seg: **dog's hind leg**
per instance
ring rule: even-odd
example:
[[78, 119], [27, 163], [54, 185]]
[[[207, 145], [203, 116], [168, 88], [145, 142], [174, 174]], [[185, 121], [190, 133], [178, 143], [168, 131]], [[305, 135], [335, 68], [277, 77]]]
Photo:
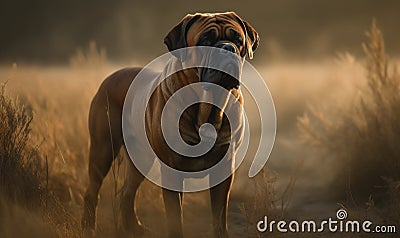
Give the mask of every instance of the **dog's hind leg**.
[[137, 191], [142, 181], [144, 180], [144, 176], [138, 171], [129, 158], [125, 158], [128, 160], [127, 164], [128, 169], [124, 184], [122, 190], [121, 198], [120, 203], [120, 217], [122, 224], [122, 231], [132, 233], [136, 235], [143, 235], [144, 230], [136, 214], [135, 208], [135, 199]]
[[96, 223], [96, 212], [99, 196], [99, 191], [104, 179], [108, 172], [110, 168], [113, 161], [113, 157], [117, 155], [112, 156], [112, 151], [107, 145], [101, 146], [90, 146], [89, 165], [89, 184], [85, 194], [84, 201], [84, 210], [82, 220], [82, 228], [87, 231], [94, 232]]
[[118, 154], [123, 142], [122, 136], [121, 121], [120, 117], [121, 113], [118, 107], [108, 107], [109, 111], [105, 107], [99, 106], [100, 102], [95, 98], [92, 104], [92, 107], [89, 116], [90, 146], [89, 157], [89, 183], [84, 198], [84, 209], [81, 223], [84, 233], [93, 234], [96, 226], [96, 212], [99, 196], [99, 191], [104, 179], [108, 172], [114, 159]]

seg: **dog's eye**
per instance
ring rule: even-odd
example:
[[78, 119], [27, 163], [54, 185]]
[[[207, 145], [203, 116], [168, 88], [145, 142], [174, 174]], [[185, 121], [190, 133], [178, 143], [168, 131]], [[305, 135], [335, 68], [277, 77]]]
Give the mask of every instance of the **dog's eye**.
[[235, 44], [239, 47], [243, 45], [241, 36], [240, 38], [236, 38], [234, 42]]
[[209, 46], [211, 45], [211, 41], [208, 39], [204, 38], [200, 38], [197, 43], [196, 45], [201, 46]]
[[204, 46], [210, 46], [212, 43], [211, 38], [206, 35], [204, 35], [200, 37], [198, 41], [197, 45]]
[[199, 41], [198, 40], [199, 45], [207, 46], [211, 46], [212, 44], [216, 42], [217, 38], [217, 34], [215, 29], [212, 29], [204, 33], [200, 36]]
[[211, 41], [207, 38], [205, 39], [203, 39], [202, 42], [203, 45], [207, 46], [211, 45]]
[[230, 29], [230, 32], [233, 39], [233, 43], [234, 43], [239, 47], [243, 45], [243, 39], [240, 33], [232, 29]]
[[242, 36], [238, 33], [236, 31], [235, 38], [235, 42], [234, 42], [238, 47], [239, 45], [239, 47], [243, 45], [243, 40]]

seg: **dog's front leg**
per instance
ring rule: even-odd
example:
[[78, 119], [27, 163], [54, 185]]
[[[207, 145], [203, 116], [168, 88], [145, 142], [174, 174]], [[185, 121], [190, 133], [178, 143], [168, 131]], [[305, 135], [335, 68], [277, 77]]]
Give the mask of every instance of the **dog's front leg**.
[[[169, 238], [178, 238], [183, 237], [182, 220], [182, 193], [170, 190], [163, 188], [163, 197], [166, 214], [168, 234]], [[162, 182], [168, 181], [175, 180], [172, 182], [177, 183], [181, 186], [183, 186], [183, 180], [179, 178], [173, 178], [168, 176], [167, 173], [162, 171]]]
[[182, 223], [182, 219], [181, 194], [182, 193], [173, 191], [167, 189], [163, 189], [163, 197], [165, 206], [167, 223], [168, 229], [168, 236], [171, 238], [175, 238], [183, 237]]
[[233, 176], [230, 176], [224, 181], [220, 184], [210, 189], [211, 202], [212, 208], [213, 222], [214, 236], [219, 238], [229, 237], [227, 229], [227, 212], [229, 196], [230, 189], [233, 178]]

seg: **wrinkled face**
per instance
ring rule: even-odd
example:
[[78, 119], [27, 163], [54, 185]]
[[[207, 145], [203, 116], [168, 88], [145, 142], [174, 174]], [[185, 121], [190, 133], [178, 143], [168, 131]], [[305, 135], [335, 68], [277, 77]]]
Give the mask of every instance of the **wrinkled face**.
[[[222, 49], [234, 54], [241, 58], [246, 55], [245, 42], [245, 30], [241, 24], [230, 15], [224, 14], [219, 14], [217, 15], [205, 15], [196, 20], [189, 28], [186, 34], [186, 38], [187, 46], [208, 46]], [[199, 77], [201, 82], [208, 82], [217, 84], [229, 90], [234, 89], [238, 89], [240, 83], [236, 78], [217, 70], [209, 68], [199, 68], [198, 71]], [[227, 71], [241, 72], [241, 64], [229, 54], [223, 55], [204, 55], [202, 60], [212, 61], [213, 66], [217, 64], [223, 69]]]
[[244, 57], [246, 53], [244, 48], [245, 42], [245, 33], [243, 28], [240, 23], [230, 17], [227, 15], [220, 14], [222, 15], [207, 15], [202, 17], [196, 21], [191, 25], [186, 33], [186, 40], [187, 46], [211, 46], [218, 47], [222, 44], [226, 43], [234, 48], [235, 52], [233, 53], [237, 53], [241, 56]]
[[[240, 76], [243, 58], [247, 56], [251, 59], [258, 45], [259, 39], [258, 34], [250, 24], [242, 19], [234, 12], [225, 12], [227, 13], [201, 14], [187, 15], [182, 21], [169, 32], [164, 41], [170, 51], [174, 54], [174, 50], [187, 47], [198, 46], [206, 46], [220, 48], [217, 52], [202, 54], [197, 51], [188, 50], [186, 56], [180, 59], [182, 63], [192, 60], [196, 62], [208, 62], [202, 65], [212, 65], [227, 72], [233, 73], [236, 77], [218, 70], [211, 68], [197, 68], [197, 74], [200, 82], [206, 82], [216, 84], [226, 89], [228, 93], [227, 95], [222, 95], [215, 92], [207, 86], [203, 86], [203, 91], [201, 97], [210, 99], [214, 102], [220, 102], [220, 105], [226, 105], [221, 108], [215, 106], [207, 103], [199, 103], [196, 126], [197, 130], [205, 123], [211, 123], [218, 133], [223, 120], [223, 115], [227, 102], [229, 91], [238, 90], [240, 85]], [[235, 92], [236, 96], [241, 92]], [[175, 55], [179, 58], [181, 56]]]

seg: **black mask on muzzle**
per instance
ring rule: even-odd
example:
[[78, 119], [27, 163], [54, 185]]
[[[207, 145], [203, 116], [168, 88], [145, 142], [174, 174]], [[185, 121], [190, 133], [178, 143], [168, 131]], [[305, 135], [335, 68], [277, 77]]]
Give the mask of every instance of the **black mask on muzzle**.
[[[228, 90], [234, 89], [238, 89], [240, 85], [240, 81], [239, 81], [242, 69], [242, 59], [236, 53], [237, 48], [230, 43], [220, 43], [215, 46], [219, 50], [214, 50], [209, 52], [203, 56], [204, 65], [207, 65], [208, 67], [199, 68], [199, 72], [200, 82], [204, 82], [213, 83], [223, 87]], [[203, 86], [204, 90], [208, 90], [208, 86]]]

